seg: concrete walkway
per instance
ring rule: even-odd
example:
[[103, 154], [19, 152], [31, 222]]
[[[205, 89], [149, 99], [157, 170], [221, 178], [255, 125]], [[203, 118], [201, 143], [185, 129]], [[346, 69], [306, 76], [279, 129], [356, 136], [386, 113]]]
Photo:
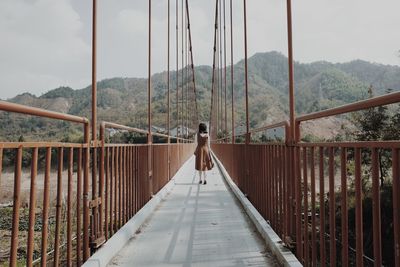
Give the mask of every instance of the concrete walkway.
[[175, 180], [175, 185], [171, 192], [131, 240], [112, 260], [109, 266], [210, 266], [214, 267], [241, 266], [278, 266], [275, 260], [264, 244], [247, 216], [234, 196], [227, 188], [217, 167], [208, 173], [207, 185], [198, 185], [198, 177], [194, 170], [194, 157], [183, 166]]

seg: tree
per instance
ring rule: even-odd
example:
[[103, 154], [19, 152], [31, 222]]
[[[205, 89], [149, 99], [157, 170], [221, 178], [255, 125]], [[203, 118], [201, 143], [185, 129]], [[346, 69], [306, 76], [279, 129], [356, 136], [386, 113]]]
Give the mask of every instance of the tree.
[[400, 140], [400, 131], [399, 127], [400, 123], [400, 106], [396, 111], [394, 115], [389, 119], [389, 124], [385, 133], [384, 139], [387, 140]]
[[[389, 136], [388, 132], [391, 128], [392, 122], [390, 117], [386, 106], [378, 106], [380, 107], [371, 108], [360, 112], [359, 116], [356, 116], [355, 124], [360, 129], [355, 137], [357, 141], [377, 141], [386, 140]], [[381, 186], [383, 185], [384, 179], [387, 175], [389, 169], [391, 165], [391, 161], [390, 156], [386, 150], [380, 149], [378, 152], [379, 165], [380, 169], [380, 174]], [[363, 164], [370, 165], [371, 159], [371, 152], [366, 149], [363, 152], [363, 159], [362, 157]], [[369, 98], [374, 97], [374, 90], [371, 84], [368, 90]], [[395, 132], [399, 132], [396, 128]], [[394, 135], [394, 133], [390, 135]]]

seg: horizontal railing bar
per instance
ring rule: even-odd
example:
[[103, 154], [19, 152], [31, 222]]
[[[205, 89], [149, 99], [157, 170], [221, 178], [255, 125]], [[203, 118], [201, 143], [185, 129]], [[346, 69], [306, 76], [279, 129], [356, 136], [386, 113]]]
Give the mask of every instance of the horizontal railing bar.
[[250, 133], [254, 133], [277, 128], [283, 128], [281, 127], [288, 128], [289, 128], [289, 122], [287, 121], [282, 121], [277, 123], [265, 126], [254, 129], [251, 130]]
[[86, 118], [68, 114], [51, 111], [39, 108], [22, 105], [8, 102], [0, 100], [0, 110], [9, 112], [18, 113], [36, 116], [44, 117], [54, 119], [61, 120], [78, 123], [88, 124], [89, 120]]
[[171, 138], [171, 137], [165, 134], [157, 133], [152, 133], [152, 136], [156, 136], [166, 138]]
[[[135, 147], [144, 146], [148, 146], [150, 145], [145, 143], [139, 144], [113, 144], [108, 143], [104, 144], [104, 147]], [[165, 143], [154, 143], [151, 145], [155, 146], [170, 145], [172, 146], [177, 145], [181, 145], [186, 143], [169, 143], [171, 144]]]
[[[252, 134], [263, 131], [278, 128], [285, 128], [286, 133], [290, 126], [288, 121], [280, 121], [282, 122], [275, 123], [270, 125], [264, 126], [250, 130], [249, 133]], [[212, 142], [216, 142], [221, 141], [232, 138], [232, 136], [226, 136], [218, 139], [212, 140], [210, 141]], [[234, 138], [237, 137], [244, 136], [247, 134], [245, 133], [241, 134], [238, 134], [234, 136]]]
[[276, 141], [274, 142], [268, 142], [252, 143], [247, 144], [250, 146], [283, 146], [287, 145], [283, 142]]
[[108, 122], [103, 122], [102, 121], [101, 126], [105, 128], [110, 128], [124, 130], [128, 131], [133, 132], [144, 134], [149, 134], [149, 132], [145, 130], [133, 127], [131, 127], [114, 123]]
[[113, 144], [108, 143], [104, 144], [104, 147], [134, 147], [145, 146], [149, 146], [149, 144], [145, 143], [133, 144], [135, 143], [127, 144]]
[[216, 142], [225, 140], [230, 138], [232, 137], [222, 137], [224, 138], [214, 139], [216, 140], [211, 140], [211, 142]]
[[[101, 127], [105, 129], [108, 128], [110, 128], [124, 130], [132, 132], [134, 132], [147, 135], [149, 134], [149, 131], [133, 127], [122, 125], [116, 123], [106, 122], [105, 121], [101, 123]], [[179, 140], [186, 141], [194, 141], [190, 139], [188, 139], [172, 136], [170, 136], [165, 134], [153, 132], [151, 132], [151, 135], [161, 137]]]
[[83, 143], [74, 143], [54, 142], [1, 142], [0, 144], [0, 148], [4, 148], [7, 149], [23, 147], [24, 148], [49, 148], [49, 147], [53, 148], [57, 148], [61, 147], [66, 148], [87, 148], [89, 144]]
[[297, 143], [296, 146], [303, 147], [335, 147], [356, 148], [400, 148], [400, 141], [360, 141], [356, 142], [328, 142], [306, 143]]
[[[154, 143], [151, 145], [156, 146], [165, 146], [172, 145], [174, 144], [168, 143]], [[182, 143], [180, 144], [184, 144], [186, 143]]]
[[[41, 257], [40, 257], [36, 259], [32, 262], [32, 265], [34, 266], [40, 262], [41, 262]], [[47, 256], [49, 256], [53, 254], [54, 254], [55, 250], [53, 248], [52, 250], [47, 252]], [[67, 242], [62, 243], [64, 244], [59, 245], [59, 248], [62, 248], [66, 246], [67, 244]], [[77, 236], [72, 236], [74, 237], [70, 240], [73, 241], [77, 240]], [[80, 236], [82, 237], [83, 236], [83, 232]]]
[[[228, 143], [214, 143], [214, 141], [212, 141], [212, 145], [240, 145], [238, 146], [243, 145], [244, 147], [245, 143], [234, 143], [236, 144]], [[249, 144], [247, 145], [252, 145], [250, 144]], [[259, 145], [261, 145], [260, 143]], [[264, 143], [263, 144], [264, 146]]]
[[[375, 260], [371, 258], [365, 254], [363, 254], [363, 258], [370, 261], [372, 264], [374, 261]], [[341, 246], [343, 245], [340, 239], [339, 238], [335, 238], [335, 242]], [[350, 246], [351, 245], [347, 246], [349, 250], [350, 250], [354, 253], [356, 253], [356, 249]], [[329, 239], [330, 238], [330, 234], [325, 232], [323, 232], [323, 235]], [[308, 228], [312, 228], [312, 227], [311, 223], [307, 223], [308, 227]], [[301, 221], [304, 223], [304, 220]], [[304, 213], [301, 214], [304, 215]]]
[[[84, 144], [78, 143], [72, 143], [52, 142], [3, 142], [5, 143], [0, 143], [0, 148], [8, 149], [12, 149], [20, 147], [27, 148], [57, 148], [61, 147], [66, 148], [87, 148], [88, 146], [87, 144], [83, 143]], [[110, 144], [108, 143], [103, 146], [108, 147], [129, 147], [142, 146], [146, 146], [149, 144]], [[169, 143], [155, 143], [152, 145], [166, 145]], [[101, 147], [100, 143], [99, 142], [96, 146], [91, 145], [90, 147]], [[172, 145], [176, 145], [178, 144], [172, 143], [169, 144]]]
[[400, 102], [400, 92], [396, 92], [368, 99], [337, 107], [317, 112], [312, 113], [305, 115], [297, 117], [296, 120], [297, 123], [311, 120], [343, 114], [351, 112], [354, 112], [370, 108], [386, 105], [392, 104]]
[[167, 138], [169, 137], [171, 139], [186, 141], [194, 141], [191, 139], [187, 139], [174, 136], [170, 136], [166, 134], [152, 132], [152, 135], [155, 136]]

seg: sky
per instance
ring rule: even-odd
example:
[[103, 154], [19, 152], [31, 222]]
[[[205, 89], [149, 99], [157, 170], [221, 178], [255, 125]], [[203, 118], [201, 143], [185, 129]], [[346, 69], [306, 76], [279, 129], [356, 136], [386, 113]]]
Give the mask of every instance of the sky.
[[[7, 99], [24, 92], [29, 92], [38, 96], [60, 86], [69, 86], [75, 89], [83, 88], [91, 84], [91, 0], [0, 0], [0, 99]], [[309, 62], [324, 60], [335, 62], [344, 62], [356, 59], [362, 59], [383, 64], [400, 65], [400, 35], [398, 29], [400, 25], [400, 1], [396, 0], [293, 0], [293, 25], [294, 57], [296, 61]], [[148, 27], [148, 0], [98, 0], [98, 35], [97, 74], [98, 80], [114, 77], [147, 77]], [[287, 55], [286, 10], [286, 0], [247, 0], [248, 33], [248, 55], [275, 50]], [[194, 65], [212, 65], [213, 28], [215, 11], [215, 0], [189, 0], [193, 45]], [[167, 70], [167, 0], [152, 0], [152, 74]], [[243, 42], [243, 0], [233, 0], [234, 63], [244, 58]], [[171, 0], [171, 69], [176, 69], [175, 54], [175, 0]], [[226, 16], [228, 45], [230, 28], [229, 23], [229, 0], [225, 0], [227, 9]], [[181, 12], [181, 0], [179, 0], [179, 12]]]

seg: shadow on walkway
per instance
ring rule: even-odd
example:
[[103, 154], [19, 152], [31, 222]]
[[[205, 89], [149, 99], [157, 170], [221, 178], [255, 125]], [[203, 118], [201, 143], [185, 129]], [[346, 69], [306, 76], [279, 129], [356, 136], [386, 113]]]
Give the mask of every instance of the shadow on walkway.
[[109, 266], [219, 266], [223, 267], [234, 266], [278, 266], [271, 253], [267, 251], [264, 243], [233, 194], [227, 188], [217, 167], [207, 173], [207, 185], [198, 185], [198, 177], [194, 170], [194, 158], [191, 158], [181, 169], [175, 179], [175, 186], [165, 199], [132, 239], [114, 258]]

